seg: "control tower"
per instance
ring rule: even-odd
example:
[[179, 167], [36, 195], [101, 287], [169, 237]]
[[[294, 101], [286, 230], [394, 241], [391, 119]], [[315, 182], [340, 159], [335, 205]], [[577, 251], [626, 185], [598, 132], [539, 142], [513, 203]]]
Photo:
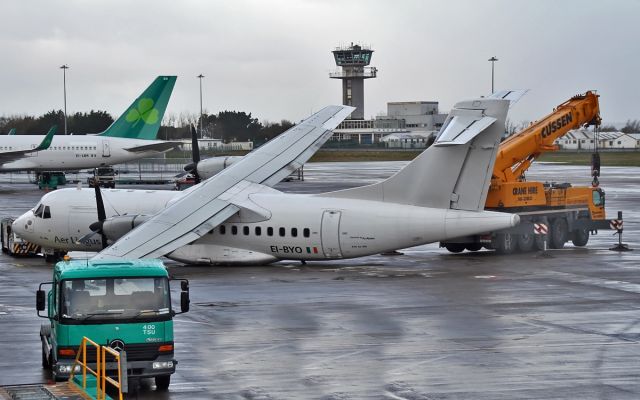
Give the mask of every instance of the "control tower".
[[351, 43], [351, 45], [346, 47], [338, 47], [332, 52], [334, 56], [336, 64], [339, 68], [336, 71], [329, 74], [330, 78], [338, 79], [342, 79], [342, 84], [343, 104], [356, 107], [349, 119], [364, 120], [364, 79], [375, 78], [377, 73], [377, 67], [368, 67], [373, 51], [369, 47]]

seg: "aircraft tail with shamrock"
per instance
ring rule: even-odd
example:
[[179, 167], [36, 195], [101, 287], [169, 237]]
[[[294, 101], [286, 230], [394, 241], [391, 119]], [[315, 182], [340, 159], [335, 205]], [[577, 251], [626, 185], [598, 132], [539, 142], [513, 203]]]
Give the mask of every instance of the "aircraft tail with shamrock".
[[153, 140], [157, 138], [158, 131], [177, 78], [176, 76], [158, 76], [152, 83], [128, 108], [124, 113], [103, 132], [99, 136]]

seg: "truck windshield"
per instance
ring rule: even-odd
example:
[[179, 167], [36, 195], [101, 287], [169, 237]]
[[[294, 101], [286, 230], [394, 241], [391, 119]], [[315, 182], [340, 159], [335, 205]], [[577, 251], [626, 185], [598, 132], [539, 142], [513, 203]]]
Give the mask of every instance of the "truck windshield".
[[160, 317], [169, 317], [170, 311], [170, 300], [168, 282], [167, 277], [146, 277], [142, 278], [112, 278], [63, 280], [61, 284], [61, 309], [63, 318], [81, 321], [90, 321], [117, 319], [156, 319]]

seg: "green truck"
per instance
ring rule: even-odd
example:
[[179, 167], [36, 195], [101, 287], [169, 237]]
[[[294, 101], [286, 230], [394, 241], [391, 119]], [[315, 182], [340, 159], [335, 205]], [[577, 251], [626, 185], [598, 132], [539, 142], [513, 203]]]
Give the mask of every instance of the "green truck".
[[[175, 372], [177, 362], [174, 357], [173, 316], [189, 311], [189, 282], [184, 279], [170, 279], [164, 264], [160, 260], [143, 259], [122, 261], [101, 261], [81, 260], [63, 261], [56, 264], [53, 273], [53, 281], [41, 283], [36, 295], [36, 305], [38, 316], [50, 320], [41, 326], [40, 335], [42, 343], [42, 367], [51, 369], [55, 380], [59, 381], [68, 379], [79, 346], [84, 336], [98, 343], [120, 351], [124, 359], [129, 380], [136, 382], [141, 378], [155, 378], [157, 390], [165, 390], [169, 387], [171, 375]], [[177, 312], [172, 309], [170, 281], [180, 281], [181, 290], [180, 303], [181, 312]], [[107, 363], [107, 374], [116, 376], [118, 366], [114, 363]], [[95, 352], [87, 351], [88, 360], [95, 360]], [[46, 285], [52, 285], [47, 293], [42, 288]], [[40, 314], [46, 310], [46, 315]]]

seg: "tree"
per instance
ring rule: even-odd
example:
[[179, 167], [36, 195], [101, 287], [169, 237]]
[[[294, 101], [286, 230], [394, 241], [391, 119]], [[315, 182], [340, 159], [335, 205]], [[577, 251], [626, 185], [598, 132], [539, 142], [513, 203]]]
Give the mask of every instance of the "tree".
[[640, 133], [640, 120], [628, 120], [625, 126], [620, 131], [624, 133]]
[[618, 130], [615, 126], [611, 125], [602, 125], [599, 129], [599, 131], [604, 132], [618, 132]]

